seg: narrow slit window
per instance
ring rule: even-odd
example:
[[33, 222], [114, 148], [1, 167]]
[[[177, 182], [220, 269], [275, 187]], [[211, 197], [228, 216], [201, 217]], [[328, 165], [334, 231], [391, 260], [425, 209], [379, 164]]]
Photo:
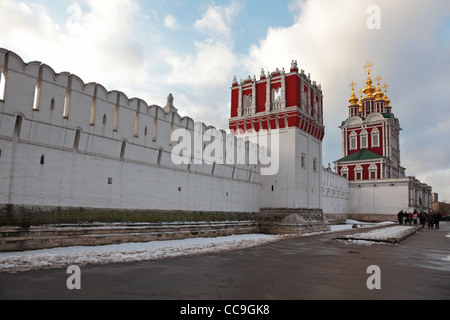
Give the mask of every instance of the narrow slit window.
[[115, 111], [114, 122], [113, 131], [117, 132], [118, 131], [119, 121], [120, 102], [120, 93], [118, 93], [116, 102]]
[[158, 109], [157, 107], [155, 114], [153, 130], [153, 139], [152, 139], [155, 143], [157, 140], [157, 134], [158, 118]]
[[20, 138], [21, 130], [22, 125], [23, 117], [19, 115], [20, 116], [17, 116], [15, 125], [14, 129], [13, 140], [15, 142], [19, 142]]
[[0, 77], [0, 100], [4, 100], [5, 93], [6, 87], [6, 78], [4, 73], [2, 70]]
[[34, 97], [33, 110], [38, 111], [39, 109], [39, 102], [40, 90], [38, 85], [36, 85], [35, 90]]
[[4, 64], [2, 69], [0, 73], [0, 100], [5, 100], [5, 96], [7, 81], [7, 75], [9, 60], [9, 51], [5, 56]]
[[97, 96], [97, 86], [96, 86], [94, 91], [94, 95], [92, 101], [91, 108], [91, 112], [90, 125], [95, 125], [96, 108]]
[[137, 137], [139, 136], [139, 132], [140, 114], [140, 99], [137, 104], [137, 107], [135, 119], [135, 123], [134, 136]]
[[127, 144], [126, 141], [123, 141], [121, 149], [120, 158], [121, 161], [123, 161], [125, 157], [126, 147]]
[[65, 100], [63, 117], [67, 119], [68, 118], [69, 118], [70, 105], [71, 101], [71, 94], [72, 80], [72, 76], [69, 76], [68, 80], [68, 84], [67, 86]]
[[33, 106], [33, 110], [38, 111], [39, 111], [40, 107], [41, 90], [42, 82], [43, 69], [43, 65], [41, 65], [39, 71], [38, 78], [36, 83], [34, 101]]
[[162, 157], [163, 153], [163, 151], [164, 150], [160, 149], [158, 155], [157, 166], [160, 166], [161, 164]]
[[215, 161], [212, 167], [212, 170], [211, 175], [214, 176], [216, 168], [216, 163]]
[[174, 129], [175, 113], [173, 113], [172, 118], [171, 127], [170, 125], [169, 141], [169, 145], [172, 146], [172, 138]]
[[79, 129], [77, 130], [76, 131], [74, 142], [74, 145], [73, 150], [76, 152], [78, 152], [79, 148], [80, 141], [81, 135], [81, 130]]

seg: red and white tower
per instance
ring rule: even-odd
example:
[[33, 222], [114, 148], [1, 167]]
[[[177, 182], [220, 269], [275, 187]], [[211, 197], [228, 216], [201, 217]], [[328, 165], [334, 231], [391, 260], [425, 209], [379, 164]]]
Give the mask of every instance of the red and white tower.
[[401, 129], [398, 119], [394, 116], [387, 93], [388, 84], [380, 87], [381, 76], [376, 78], [377, 87], [373, 86], [371, 75], [373, 64], [369, 62], [364, 67], [367, 71], [368, 75], [365, 88], [360, 91], [361, 97], [360, 101], [356, 96], [354, 89], [355, 83], [351, 82], [352, 94], [349, 100], [349, 118], [341, 124], [342, 136], [342, 148], [343, 158], [335, 162], [337, 172], [351, 181], [358, 180], [371, 180], [397, 178], [405, 177], [405, 169], [400, 164], [400, 153], [399, 136]]
[[296, 61], [292, 61], [289, 74], [277, 68], [274, 72], [266, 72], [262, 69], [259, 80], [249, 77], [243, 81], [238, 82], [235, 76], [231, 89], [231, 117], [229, 121], [230, 130], [238, 134], [242, 132], [278, 131], [280, 136], [279, 155], [279, 168], [278, 173], [272, 176], [262, 176], [262, 183], [261, 208], [281, 208], [296, 209], [300, 208], [315, 209], [321, 209], [322, 142], [325, 132], [325, 128], [323, 124], [323, 94], [320, 86], [301, 70], [300, 72]]

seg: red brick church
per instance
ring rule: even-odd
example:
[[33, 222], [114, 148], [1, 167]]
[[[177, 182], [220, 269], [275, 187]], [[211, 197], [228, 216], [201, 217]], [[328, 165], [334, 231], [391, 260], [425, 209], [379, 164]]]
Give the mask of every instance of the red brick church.
[[372, 65], [369, 61], [365, 67], [368, 74], [365, 87], [360, 90], [360, 100], [355, 94], [355, 82], [351, 82], [352, 94], [349, 100], [349, 118], [341, 124], [343, 158], [335, 162], [337, 172], [351, 181], [360, 180], [370, 180], [400, 178], [405, 177], [405, 169], [400, 164], [400, 152], [399, 137], [401, 129], [399, 121], [392, 112], [391, 102], [387, 95], [387, 83], [380, 87], [381, 76], [374, 79], [378, 84], [375, 88], [371, 75]]

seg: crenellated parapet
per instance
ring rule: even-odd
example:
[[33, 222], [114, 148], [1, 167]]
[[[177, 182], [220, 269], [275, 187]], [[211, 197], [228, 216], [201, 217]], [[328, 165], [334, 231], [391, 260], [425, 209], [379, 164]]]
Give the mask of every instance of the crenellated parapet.
[[230, 129], [257, 132], [264, 130], [298, 128], [302, 131], [320, 141], [324, 140], [325, 130], [323, 119], [323, 94], [321, 86], [316, 81], [312, 81], [310, 74], [306, 75], [304, 70], [299, 70], [297, 61], [293, 60], [289, 72], [284, 69], [277, 68], [272, 72], [262, 69], [259, 80], [255, 76], [239, 81], [234, 77], [231, 89], [231, 108]]
[[[171, 93], [164, 108], [137, 98], [131, 98], [119, 91], [109, 91], [99, 83], [84, 83], [79, 76], [67, 72], [57, 73], [49, 66], [40, 62], [25, 63], [16, 53], [0, 48], [0, 171], [6, 173], [0, 177], [0, 204], [54, 207], [92, 207], [97, 208], [245, 212], [259, 212], [260, 168], [258, 164], [237, 161], [238, 156], [253, 148], [253, 144], [220, 130], [179, 114]], [[174, 161], [173, 149], [181, 147], [188, 160], [181, 163]], [[208, 149], [214, 141], [213, 151]], [[210, 161], [204, 161], [208, 155]]]
[[[226, 132], [196, 121], [189, 117], [181, 117], [174, 105], [174, 97], [170, 93], [166, 106], [151, 105], [139, 98], [130, 98], [121, 91], [109, 91], [99, 83], [85, 83], [77, 75], [66, 72], [57, 73], [49, 66], [40, 62], [25, 63], [16, 53], [0, 48], [0, 68], [2, 76], [0, 87], [4, 89], [0, 101], [0, 112], [5, 115], [2, 121], [0, 136], [13, 139], [15, 123], [20, 119], [20, 141], [33, 143], [66, 150], [75, 150], [81, 153], [102, 155], [107, 157], [153, 164], [181, 168], [171, 163], [171, 150], [178, 141], [172, 141], [172, 133], [179, 129], [184, 129], [193, 137], [200, 133], [202, 153], [208, 144], [208, 138], [204, 141], [205, 135], [212, 133], [222, 139], [225, 153], [227, 137]], [[201, 172], [209, 170], [203, 166], [197, 166]], [[198, 157], [192, 145], [192, 158]], [[257, 168], [247, 170], [258, 172]], [[227, 138], [238, 139], [231, 135]]]

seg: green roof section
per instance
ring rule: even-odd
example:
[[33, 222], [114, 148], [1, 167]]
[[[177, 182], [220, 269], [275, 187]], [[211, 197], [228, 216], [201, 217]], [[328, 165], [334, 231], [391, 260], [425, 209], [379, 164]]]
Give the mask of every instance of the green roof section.
[[362, 149], [352, 154], [337, 161], [335, 162], [359, 161], [362, 160], [370, 160], [383, 158], [383, 156], [377, 154], [370, 151], [366, 149]]

